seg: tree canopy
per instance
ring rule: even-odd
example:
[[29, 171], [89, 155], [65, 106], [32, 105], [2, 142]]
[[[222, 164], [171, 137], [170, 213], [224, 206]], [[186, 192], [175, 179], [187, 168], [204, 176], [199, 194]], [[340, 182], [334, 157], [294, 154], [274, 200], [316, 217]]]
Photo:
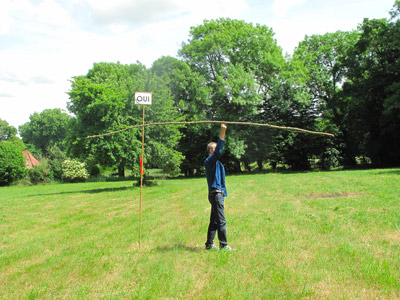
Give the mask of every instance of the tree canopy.
[[60, 109], [56, 108], [57, 109], [46, 109], [39, 113], [35, 112], [30, 117], [30, 121], [20, 126], [19, 131], [23, 141], [26, 144], [31, 144], [45, 156], [48, 154], [48, 147], [57, 146], [61, 149], [65, 149], [66, 145], [65, 144], [68, 130], [69, 130], [70, 115]]
[[15, 136], [18, 132], [16, 128], [10, 125], [9, 124], [7, 121], [0, 119], [0, 141], [8, 140], [9, 139], [13, 136]]
[[[298, 45], [293, 54], [284, 56], [274, 37], [273, 29], [266, 26], [225, 18], [206, 20], [201, 24], [190, 29], [188, 40], [181, 45], [177, 58], [161, 56], [149, 69], [139, 62], [128, 64], [98, 62], [86, 74], [72, 77], [68, 108], [71, 115], [58, 109], [31, 114], [30, 121], [19, 128], [23, 141], [38, 149], [43, 155], [78, 158], [90, 165], [116, 166], [120, 176], [124, 176], [126, 168], [138, 174], [142, 131], [138, 128], [92, 139], [86, 137], [125, 129], [142, 123], [143, 107], [134, 104], [134, 94], [138, 91], [153, 92], [153, 105], [145, 107], [145, 123], [158, 122], [213, 120], [241, 121], [273, 124], [334, 133], [335, 139], [247, 126], [230, 126], [223, 159], [227, 169], [231, 171], [251, 170], [256, 167], [262, 169], [267, 165], [274, 167], [278, 165], [295, 169], [309, 169], [314, 161], [319, 167], [352, 166], [360, 162], [370, 162], [377, 166], [394, 166], [400, 164], [400, 77], [398, 73], [400, 52], [400, 1], [396, 0], [389, 19], [365, 19], [356, 30], [346, 32], [340, 31], [317, 35], [306, 36]], [[206, 157], [205, 144], [218, 138], [218, 127], [208, 124], [184, 126], [151, 126], [145, 128], [145, 167], [160, 168], [172, 175], [182, 173], [186, 175], [202, 172], [202, 160]], [[0, 119], [0, 140], [16, 139], [16, 129]]]
[[[102, 137], [95, 140], [85, 140], [86, 136], [118, 130], [142, 123], [142, 107], [134, 104], [134, 97], [135, 91], [153, 91], [153, 97], [158, 100], [146, 109], [146, 121], [150, 122], [155, 120], [172, 121], [179, 120], [179, 116], [171, 95], [165, 84], [158, 76], [153, 76], [142, 64], [124, 65], [117, 63], [96, 63], [86, 76], [73, 77], [68, 108], [76, 117], [73, 121], [73, 130], [69, 137], [71, 141], [70, 153], [78, 157], [89, 156], [105, 166], [118, 165], [119, 176], [123, 176], [126, 168], [133, 170], [138, 168], [138, 160], [141, 150], [141, 132], [137, 130], [132, 130], [106, 137]], [[175, 149], [180, 137], [179, 128], [175, 126], [169, 127], [156, 127], [145, 131], [146, 152], [145, 161], [149, 161], [149, 166], [159, 166], [167, 172], [173, 174], [178, 172], [182, 157], [180, 153]]]

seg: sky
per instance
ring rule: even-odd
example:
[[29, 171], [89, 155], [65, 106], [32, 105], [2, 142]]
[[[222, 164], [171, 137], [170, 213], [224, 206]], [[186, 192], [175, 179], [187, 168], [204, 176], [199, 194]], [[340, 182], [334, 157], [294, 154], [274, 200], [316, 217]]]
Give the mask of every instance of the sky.
[[16, 128], [29, 121], [29, 117], [35, 112], [39, 113], [46, 109], [62, 108], [67, 112], [68, 92], [71, 87], [71, 79], [75, 76], [86, 75], [96, 62], [119, 62], [125, 64], [140, 62], [150, 68], [154, 61], [163, 56], [176, 56], [183, 42], [188, 42], [191, 27], [202, 24], [204, 19], [230, 18], [268, 26], [274, 31], [277, 44], [282, 47], [284, 54], [292, 54], [294, 49], [306, 35], [323, 34], [329, 32], [354, 30], [366, 18], [372, 19], [387, 18], [395, 0], [222, 0], [203, 0], [199, 1], [183, 0], [1, 0], [0, 7], [0, 118]]

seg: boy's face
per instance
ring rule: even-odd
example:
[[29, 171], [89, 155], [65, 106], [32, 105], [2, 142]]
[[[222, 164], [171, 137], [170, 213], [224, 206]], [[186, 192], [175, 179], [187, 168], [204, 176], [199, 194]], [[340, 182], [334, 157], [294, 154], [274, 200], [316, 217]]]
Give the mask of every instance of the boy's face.
[[209, 150], [209, 155], [212, 155], [214, 153], [216, 146], [216, 144], [212, 144]]

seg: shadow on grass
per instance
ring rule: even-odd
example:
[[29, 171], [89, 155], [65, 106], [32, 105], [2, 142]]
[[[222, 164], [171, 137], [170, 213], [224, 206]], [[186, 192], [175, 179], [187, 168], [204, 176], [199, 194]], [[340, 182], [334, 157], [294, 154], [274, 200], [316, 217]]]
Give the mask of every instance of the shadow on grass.
[[137, 187], [131, 186], [127, 186], [129, 187], [109, 188], [104, 188], [85, 190], [68, 191], [64, 192], [56, 192], [46, 193], [31, 195], [32, 196], [39, 196], [56, 195], [75, 194], [85, 193], [89, 194], [93, 194], [109, 192], [113, 192], [129, 190], [137, 189]]
[[204, 248], [197, 247], [193, 246], [189, 246], [179, 243], [178, 244], [166, 246], [157, 247], [156, 250], [160, 252], [169, 252], [178, 251], [182, 250], [190, 252], [196, 252], [205, 251]]
[[377, 173], [379, 175], [400, 175], [400, 170], [384, 170]]

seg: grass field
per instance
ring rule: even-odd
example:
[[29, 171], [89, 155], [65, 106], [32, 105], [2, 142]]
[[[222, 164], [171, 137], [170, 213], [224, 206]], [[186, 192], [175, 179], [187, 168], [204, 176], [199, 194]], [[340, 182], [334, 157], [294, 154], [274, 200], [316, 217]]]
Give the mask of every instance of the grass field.
[[117, 182], [96, 182], [81, 184], [54, 184], [41, 186], [11, 187], [0, 187], [0, 299], [400, 299], [400, 169], [373, 170], [291, 173], [273, 173], [254, 175], [232, 175], [227, 177], [229, 196], [226, 201], [229, 243], [239, 251], [232, 252], [204, 250], [210, 208], [207, 199], [205, 178], [160, 180], [157, 185], [143, 188], [142, 246], [139, 251], [139, 189], [129, 181]]

